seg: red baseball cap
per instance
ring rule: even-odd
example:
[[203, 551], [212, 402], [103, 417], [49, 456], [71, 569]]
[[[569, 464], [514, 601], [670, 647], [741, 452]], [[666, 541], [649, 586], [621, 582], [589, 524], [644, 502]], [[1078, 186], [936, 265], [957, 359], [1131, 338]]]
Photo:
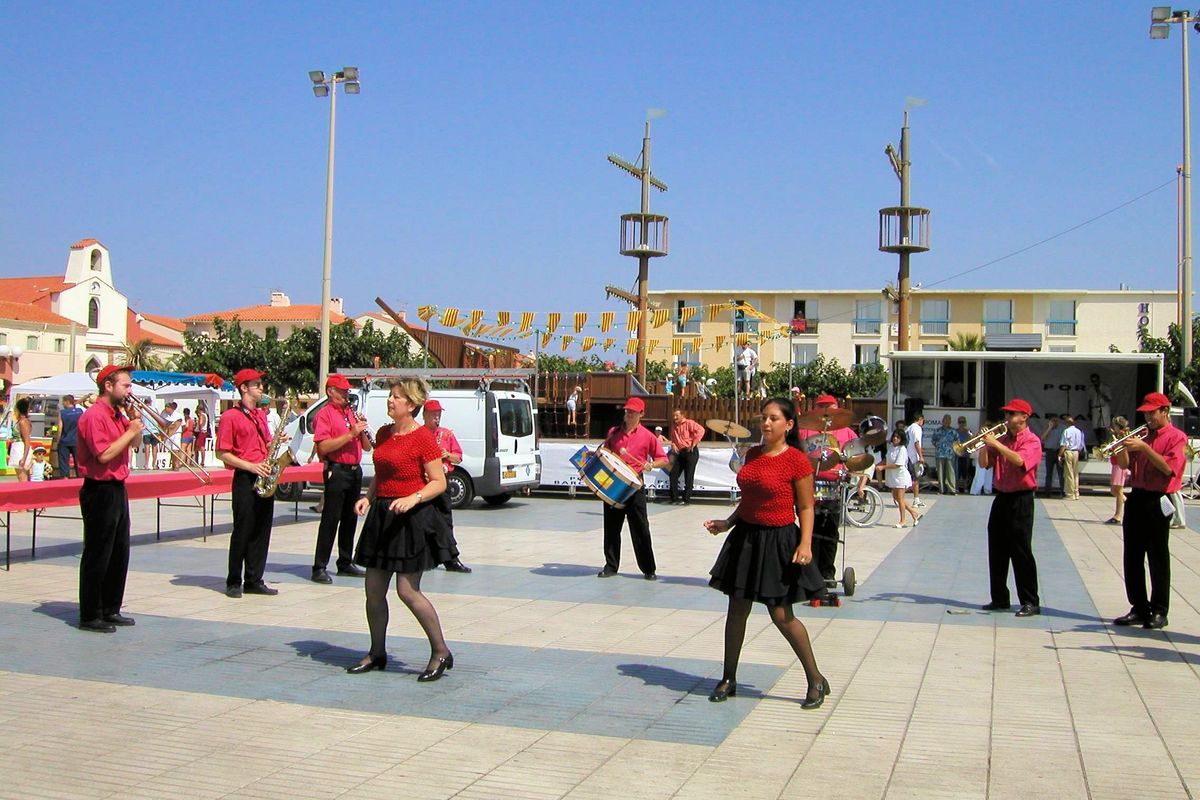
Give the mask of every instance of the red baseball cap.
[[237, 372], [231, 381], [235, 387], [239, 387], [243, 384], [262, 379], [267, 374], [250, 368], [246, 368]]
[[437, 399], [429, 399], [424, 405], [424, 412], [443, 412], [443, 407]]
[[123, 371], [129, 372], [131, 367], [120, 365], [111, 364], [101, 369], [96, 378], [96, 382], [98, 389], [102, 390], [105, 382], [109, 377], [116, 373]]
[[1000, 411], [1005, 411], [1021, 413], [1028, 415], [1032, 415], [1033, 411], [1031, 406], [1027, 401], [1018, 398], [1014, 398], [1007, 404], [1001, 407]]
[[325, 388], [332, 388], [350, 391], [351, 386], [347, 378], [340, 374], [335, 373], [329, 375], [325, 383]]
[[1144, 398], [1142, 405], [1138, 406], [1136, 410], [1139, 412], [1144, 412], [1153, 411], [1163, 407], [1170, 407], [1170, 399], [1164, 394], [1155, 392], [1147, 394]]
[[825, 405], [832, 405], [837, 408], [838, 401], [833, 395], [827, 394], [820, 394], [814, 401], [814, 405], [818, 406]]
[[640, 397], [630, 397], [624, 405], [624, 409], [640, 413], [644, 413], [646, 408], [645, 403]]

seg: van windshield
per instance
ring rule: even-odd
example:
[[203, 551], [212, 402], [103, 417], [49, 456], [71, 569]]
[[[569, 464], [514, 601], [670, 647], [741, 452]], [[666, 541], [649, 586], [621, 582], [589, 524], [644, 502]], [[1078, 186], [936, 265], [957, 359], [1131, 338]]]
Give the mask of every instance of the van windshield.
[[512, 399], [499, 399], [498, 403], [500, 422], [500, 431], [502, 435], [516, 437], [524, 437], [533, 434], [533, 425], [530, 402], [526, 400]]

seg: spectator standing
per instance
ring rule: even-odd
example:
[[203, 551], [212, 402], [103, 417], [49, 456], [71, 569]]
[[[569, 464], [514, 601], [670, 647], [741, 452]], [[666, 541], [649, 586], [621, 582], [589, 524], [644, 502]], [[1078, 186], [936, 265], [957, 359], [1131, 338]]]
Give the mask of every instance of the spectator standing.
[[1064, 419], [1065, 427], [1061, 436], [1058, 459], [1063, 464], [1064, 486], [1064, 497], [1068, 500], [1079, 500], [1079, 458], [1084, 448], [1084, 437], [1082, 432], [1075, 424], [1074, 418], [1068, 414]]
[[751, 395], [754, 377], [759, 361], [759, 357], [748, 341], [743, 343], [741, 352], [736, 356], [736, 363], [739, 395], [748, 399]]
[[1050, 416], [1040, 438], [1042, 443], [1045, 473], [1043, 481], [1043, 491], [1048, 495], [1053, 494], [1053, 475], [1057, 472], [1060, 497], [1064, 495], [1064, 479], [1062, 462], [1058, 457], [1063, 429], [1057, 416]]
[[[972, 456], [966, 453], [958, 456], [957, 469], [958, 488], [962, 491], [968, 491], [973, 481], [974, 465]], [[958, 425], [956, 432], [959, 443], [964, 444], [970, 439], [972, 434], [967, 425], [966, 417], [960, 416], [958, 420]]]
[[914, 497], [913, 507], [922, 508], [926, 505], [919, 498], [920, 488], [919, 490], [920, 480], [924, 473], [924, 454], [922, 444], [924, 416], [919, 412], [905, 430], [905, 437], [909, 462], [909, 471], [912, 477], [912, 489]]
[[957, 494], [957, 477], [956, 473], [957, 459], [953, 446], [959, 439], [957, 431], [951, 426], [952, 417], [948, 414], [943, 416], [942, 425], [930, 435], [934, 446], [939, 485], [939, 493], [944, 494]]
[[[690, 503], [694, 482], [695, 472], [699, 456], [698, 447], [705, 434], [705, 428], [697, 422], [688, 418], [682, 410], [676, 408], [673, 413], [670, 443], [675, 456], [669, 474], [671, 503], [686, 505]], [[677, 485], [681, 474], [684, 479], [684, 485], [681, 501], [677, 492]]]
[[58, 465], [60, 478], [69, 478], [76, 454], [78, 421], [84, 412], [77, 404], [73, 395], [65, 395], [62, 399], [63, 405], [59, 413], [58, 428], [59, 432], [58, 449]]

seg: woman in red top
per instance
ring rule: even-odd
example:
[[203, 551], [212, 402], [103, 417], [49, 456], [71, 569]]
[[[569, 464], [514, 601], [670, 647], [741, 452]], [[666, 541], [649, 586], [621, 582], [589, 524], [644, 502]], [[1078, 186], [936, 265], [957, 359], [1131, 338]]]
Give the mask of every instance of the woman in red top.
[[447, 489], [441, 449], [436, 443], [433, 433], [413, 418], [425, 402], [429, 391], [420, 380], [406, 379], [391, 382], [386, 411], [394, 422], [379, 429], [372, 454], [376, 472], [365, 497], [358, 500], [354, 510], [360, 515], [367, 514], [353, 562], [367, 569], [365, 581], [367, 619], [371, 637], [370, 653], [347, 671], [356, 674], [385, 669], [387, 661], [385, 642], [389, 613], [387, 597], [393, 573], [396, 577], [398, 596], [419, 623], [430, 641], [431, 657], [427, 667], [417, 678], [422, 682], [438, 680], [455, 663], [443, 635], [436, 609], [420, 589], [421, 574], [460, 555], [449, 526], [433, 501]]
[[750, 449], [737, 479], [742, 501], [729, 519], [705, 521], [705, 527], [714, 535], [732, 528], [712, 569], [710, 585], [730, 596], [725, 629], [724, 675], [708, 699], [716, 703], [736, 694], [736, 674], [748, 616], [755, 601], [766, 604], [773, 622], [796, 653], [806, 673], [809, 688], [801, 708], [818, 709], [830, 691], [828, 682], [819, 671], [806, 626], [793, 615], [792, 603], [825, 592], [825, 584], [812, 556], [813, 508], [813, 467], [799, 448], [793, 404], [787, 399], [770, 399], [762, 407], [761, 427], [764, 443]]

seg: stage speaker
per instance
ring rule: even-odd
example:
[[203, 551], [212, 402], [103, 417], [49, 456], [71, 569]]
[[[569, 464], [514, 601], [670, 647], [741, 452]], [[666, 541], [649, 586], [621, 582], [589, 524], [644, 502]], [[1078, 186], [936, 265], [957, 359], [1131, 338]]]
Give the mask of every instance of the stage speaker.
[[923, 414], [925, 401], [922, 397], [907, 397], [904, 402], [904, 417], [906, 425], [911, 423], [917, 415]]
[[1186, 435], [1195, 438], [1200, 437], [1200, 407], [1186, 407], [1182, 409], [1183, 413], [1183, 428]]

